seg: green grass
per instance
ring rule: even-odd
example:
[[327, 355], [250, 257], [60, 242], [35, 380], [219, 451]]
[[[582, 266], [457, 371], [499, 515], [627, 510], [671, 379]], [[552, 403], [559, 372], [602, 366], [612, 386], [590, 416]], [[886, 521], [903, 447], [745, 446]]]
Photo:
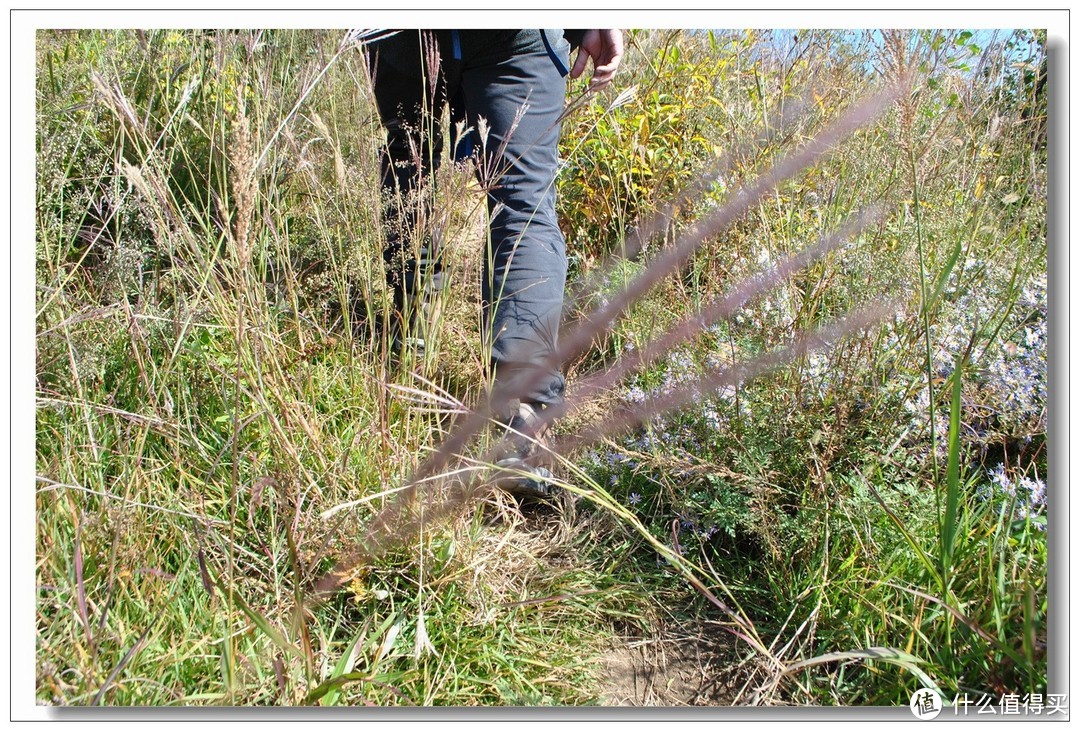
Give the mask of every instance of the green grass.
[[[462, 171], [446, 171], [439, 197], [451, 285], [435, 353], [394, 366], [381, 324], [387, 315], [376, 190], [378, 127], [360, 54], [333, 32], [42, 31], [38, 39], [36, 550], [38, 702], [60, 705], [577, 705], [603, 702], [605, 653], [624, 636], [663, 637], [670, 626], [695, 626], [707, 641], [724, 636], [737, 691], [725, 703], [903, 704], [928, 681], [946, 693], [1046, 692], [1046, 507], [1034, 494], [1046, 478], [1046, 162], [1041, 44], [1025, 68], [1009, 66], [1000, 48], [973, 49], [955, 33], [895, 39], [880, 48], [852, 34], [809, 32], [786, 63], [769, 35], [632, 32], [616, 89], [586, 101], [565, 121], [559, 210], [572, 252], [571, 322], [615, 297], [737, 191], [824, 130], [861, 97], [910, 67], [918, 70], [911, 93], [703, 242], [681, 273], [666, 277], [567, 366], [572, 385], [617, 362], [771, 265], [813, 244], [862, 207], [884, 203], [884, 216], [841, 247], [753, 297], [729, 319], [703, 325], [690, 340], [591, 400], [555, 429], [566, 440], [662, 394], [732, 365], [758, 362], [790, 340], [887, 295], [897, 302], [885, 322], [817, 351], [790, 356], [754, 378], [562, 456], [567, 498], [557, 510], [532, 515], [497, 497], [443, 510], [438, 485], [421, 491], [432, 511], [358, 562], [359, 549], [413, 470], [449, 430], [456, 405], [474, 403], [487, 389], [478, 321], [483, 202]], [[320, 596], [314, 588], [335, 566], [350, 570], [338, 591]], [[478, 460], [487, 437], [469, 445]]]

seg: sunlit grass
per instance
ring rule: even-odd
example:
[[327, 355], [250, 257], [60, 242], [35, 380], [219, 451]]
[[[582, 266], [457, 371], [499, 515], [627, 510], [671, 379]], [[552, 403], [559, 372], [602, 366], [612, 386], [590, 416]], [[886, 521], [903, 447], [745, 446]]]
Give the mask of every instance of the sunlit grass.
[[[953, 61], [973, 51], [959, 43], [919, 74], [900, 105], [800, 166], [724, 226], [713, 225], [742, 189], [823, 133], [883, 80], [868, 69], [918, 66], [896, 46], [849, 45], [841, 34], [811, 34], [799, 62], [784, 66], [755, 35], [633, 34], [621, 80], [610, 98], [585, 99], [565, 122], [560, 206], [574, 264], [567, 327], [624, 296], [702, 225], [707, 230], [678, 272], [673, 268], [566, 364], [573, 388], [599, 383], [554, 430], [566, 496], [555, 508], [527, 511], [495, 492], [459, 504], [442, 500], [453, 484], [424, 485], [415, 504], [398, 503], [402, 488], [487, 391], [478, 302], [482, 199], [463, 171], [445, 170], [440, 202], [451, 285], [436, 352], [389, 357], [376, 184], [378, 129], [361, 57], [337, 32], [45, 32], [38, 38], [37, 449], [38, 701], [53, 704], [563, 705], [600, 702], [602, 657], [615, 638], [689, 619], [726, 638], [742, 687], [727, 703], [899, 704], [927, 680], [948, 693], [1043, 692], [1046, 680], [1046, 325], [1045, 150], [1033, 77], [965, 75]], [[885, 321], [806, 350], [788, 344], [888, 296]], [[776, 277], [757, 279], [875, 204], [883, 211], [836, 246]], [[354, 561], [380, 517], [402, 516], [394, 541]], [[683, 323], [688, 337], [625, 372], [617, 370]], [[490, 435], [469, 442], [466, 467], [482, 466]], [[348, 569], [338, 592], [313, 591], [331, 570]], [[720, 318], [708, 307], [727, 295], [737, 306]], [[416, 506], [436, 506], [420, 520], [404, 522]], [[1003, 63], [1000, 50], [986, 49], [986, 64]], [[679, 409], [656, 407], [684, 392]]]

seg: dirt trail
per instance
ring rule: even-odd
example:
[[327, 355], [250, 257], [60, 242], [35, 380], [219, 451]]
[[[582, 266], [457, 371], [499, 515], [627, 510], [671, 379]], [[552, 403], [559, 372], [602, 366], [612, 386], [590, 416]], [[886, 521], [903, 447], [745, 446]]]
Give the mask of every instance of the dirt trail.
[[659, 637], [643, 639], [630, 639], [624, 644], [611, 650], [605, 658], [605, 679], [602, 689], [602, 704], [610, 706], [729, 706], [737, 702], [741, 685], [732, 664], [731, 640], [715, 627], [697, 626], [677, 628]]

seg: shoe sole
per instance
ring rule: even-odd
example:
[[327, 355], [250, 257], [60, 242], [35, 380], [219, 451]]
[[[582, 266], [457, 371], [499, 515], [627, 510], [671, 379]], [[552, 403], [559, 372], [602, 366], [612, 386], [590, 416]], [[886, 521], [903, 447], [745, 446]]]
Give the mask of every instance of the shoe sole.
[[554, 499], [558, 489], [553, 483], [553, 474], [543, 466], [533, 466], [518, 458], [509, 458], [496, 463], [497, 468], [505, 474], [495, 476], [494, 482], [495, 486], [502, 491], [515, 497], [542, 500]]

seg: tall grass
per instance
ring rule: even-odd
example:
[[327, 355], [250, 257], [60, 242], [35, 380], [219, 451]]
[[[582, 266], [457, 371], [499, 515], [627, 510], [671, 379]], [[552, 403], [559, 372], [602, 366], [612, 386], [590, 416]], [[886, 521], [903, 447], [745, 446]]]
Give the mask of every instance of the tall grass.
[[[418, 467], [457, 464], [459, 484], [482, 470], [488, 438], [468, 439], [437, 457], [487, 391], [478, 302], [482, 201], [465, 171], [446, 167], [436, 202], [450, 285], [435, 357], [389, 356], [375, 147], [380, 133], [356, 36], [339, 32], [46, 31], [38, 37], [37, 446], [38, 701], [59, 704], [578, 704], [598, 701], [601, 657], [619, 635], [662, 636], [675, 623], [731, 637], [727, 658], [740, 690], [714, 703], [906, 704], [913, 689], [930, 683], [949, 693], [1040, 693], [1046, 688], [1045, 395], [1045, 99], [1038, 96], [1045, 60], [1037, 35], [1019, 33], [981, 49], [963, 34], [703, 34], [632, 32], [620, 85], [608, 98], [583, 97], [565, 119], [560, 212], [574, 258], [566, 347], [574, 410], [555, 426], [564, 501], [531, 513], [496, 492], [462, 492], [454, 479], [411, 483]], [[857, 101], [903, 77], [912, 86], [879, 120], [844, 126]], [[847, 316], [884, 297], [895, 303], [878, 326]], [[836, 235], [847, 218], [874, 205], [884, 212]], [[418, 483], [425, 500], [401, 501]]]

